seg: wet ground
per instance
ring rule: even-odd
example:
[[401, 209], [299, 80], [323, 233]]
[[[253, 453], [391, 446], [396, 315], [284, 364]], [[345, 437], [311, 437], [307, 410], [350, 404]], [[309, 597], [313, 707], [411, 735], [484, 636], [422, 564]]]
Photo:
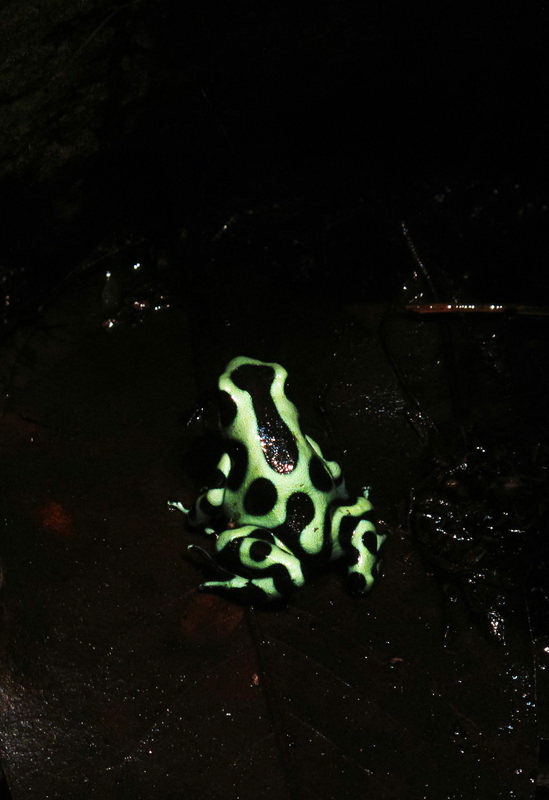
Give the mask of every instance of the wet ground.
[[[544, 443], [544, 402], [529, 401], [544, 390], [545, 319], [451, 315], [444, 323], [404, 309], [428, 298], [428, 290], [447, 291], [439, 275], [424, 275], [401, 228], [385, 220], [392, 233], [387, 259], [397, 258], [391, 278], [374, 252], [352, 290], [331, 278], [337, 244], [344, 260], [346, 239], [365, 216], [359, 203], [345, 222], [324, 217], [300, 203], [233, 208], [202, 236], [208, 247], [166, 246], [148, 241], [104, 246], [59, 285], [42, 308], [10, 320], [0, 355], [4, 384], [1, 436], [4, 459], [2, 490], [2, 649], [1, 670], [3, 795], [18, 800], [53, 798], [314, 798], [359, 797], [458, 800], [474, 797], [528, 799], [542, 795], [539, 757], [549, 733], [546, 723], [549, 637], [541, 578], [512, 581], [493, 553], [489, 556], [496, 577], [486, 591], [469, 596], [463, 586], [485, 584], [476, 563], [428, 558], [436, 545], [414, 534], [409, 522], [410, 497], [444, 461], [449, 466], [480, 443], [490, 450], [494, 441]], [[196, 593], [205, 567], [185, 552], [188, 543], [204, 544], [167, 505], [169, 499], [191, 500], [204, 468], [200, 454], [210, 416], [209, 392], [226, 361], [238, 353], [282, 362], [289, 371], [294, 394], [312, 433], [337, 451], [351, 488], [370, 483], [378, 519], [388, 534], [383, 575], [367, 599], [349, 597], [339, 568], [323, 572], [278, 609], [244, 608], [222, 598]], [[519, 372], [535, 383], [532, 393], [517, 389]], [[480, 284], [478, 299], [501, 302]], [[537, 528], [547, 519], [540, 496]], [[536, 481], [546, 481], [543, 463]], [[438, 496], [434, 478], [428, 495]]]

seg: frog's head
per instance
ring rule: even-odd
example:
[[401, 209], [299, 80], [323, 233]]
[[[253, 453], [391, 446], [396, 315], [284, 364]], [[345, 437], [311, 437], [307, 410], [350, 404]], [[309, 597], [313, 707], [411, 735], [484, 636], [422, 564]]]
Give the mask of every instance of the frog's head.
[[238, 414], [244, 412], [247, 406], [251, 406], [258, 414], [267, 413], [273, 404], [280, 412], [280, 405], [289, 402], [285, 393], [285, 383], [287, 376], [287, 372], [279, 363], [265, 362], [243, 356], [239, 356], [231, 360], [219, 380], [219, 406], [221, 427], [226, 427], [234, 421]]
[[[297, 438], [300, 434], [297, 408], [287, 396], [285, 387], [287, 372], [280, 364], [239, 356], [230, 361], [218, 381], [219, 391], [218, 398], [220, 422], [223, 429], [231, 428], [232, 434], [243, 439], [245, 431], [249, 431], [268, 422], [277, 426], [277, 436]], [[282, 430], [283, 426], [289, 428], [289, 433]]]

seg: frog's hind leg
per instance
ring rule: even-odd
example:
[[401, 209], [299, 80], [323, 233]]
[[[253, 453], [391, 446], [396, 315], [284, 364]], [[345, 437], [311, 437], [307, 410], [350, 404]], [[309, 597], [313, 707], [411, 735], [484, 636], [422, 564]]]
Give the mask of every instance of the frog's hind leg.
[[368, 498], [368, 490], [364, 490], [363, 495], [359, 496], [354, 504], [337, 506], [332, 515], [332, 535], [334, 542], [336, 537], [345, 556], [348, 566], [348, 580], [351, 593], [356, 594], [365, 594], [371, 587], [379, 568], [379, 551], [385, 539], [384, 535], [377, 533], [372, 520], [372, 506]]
[[240, 599], [255, 602], [276, 601], [286, 596], [292, 588], [302, 586], [304, 579], [300, 561], [291, 553], [278, 543], [268, 530], [251, 525], [246, 525], [239, 528], [225, 530], [217, 539], [216, 548], [221, 563], [233, 572], [233, 576], [225, 580], [207, 581], [198, 588], [203, 591], [235, 594]]

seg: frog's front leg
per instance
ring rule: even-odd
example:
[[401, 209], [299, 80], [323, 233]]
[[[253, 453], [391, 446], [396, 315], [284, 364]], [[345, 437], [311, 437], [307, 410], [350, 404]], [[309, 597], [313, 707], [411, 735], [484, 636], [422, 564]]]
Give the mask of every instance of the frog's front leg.
[[282, 546], [268, 530], [252, 525], [245, 525], [238, 528], [226, 530], [219, 535], [216, 544], [216, 549], [220, 557], [220, 561], [234, 573], [232, 578], [221, 581], [207, 581], [198, 588], [203, 591], [212, 591], [231, 592], [239, 595], [241, 599], [248, 599], [260, 602], [277, 600], [288, 594], [292, 587], [303, 586], [304, 580], [300, 560]]
[[193, 505], [188, 512], [188, 522], [193, 527], [205, 527], [211, 524], [221, 514], [225, 495], [225, 488], [231, 465], [231, 460], [229, 455], [226, 451], [221, 457], [218, 462], [215, 475], [211, 486], [206, 488], [201, 492]]
[[379, 551], [386, 537], [376, 532], [372, 519], [372, 506], [368, 498], [368, 490], [364, 490], [364, 494], [358, 497], [354, 504], [338, 506], [332, 514], [332, 540], [338, 542], [345, 556], [348, 566], [348, 577], [350, 591], [354, 594], [364, 594], [371, 588], [379, 567]]

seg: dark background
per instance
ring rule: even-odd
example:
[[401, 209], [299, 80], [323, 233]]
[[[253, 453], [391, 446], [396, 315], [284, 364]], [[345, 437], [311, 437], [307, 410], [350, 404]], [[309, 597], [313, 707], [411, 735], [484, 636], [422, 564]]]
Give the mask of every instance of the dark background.
[[[467, 8], [461, 4], [426, 4], [406, 8], [388, 3], [317, 3], [314, 9], [284, 3], [186, 4], [184, 8], [169, 2], [133, 2], [117, 5], [92, 1], [84, 3], [8, 3], [2, 11], [1, 47], [4, 55], [1, 99], [0, 184], [4, 258], [51, 276], [119, 226], [174, 240], [184, 227], [192, 236], [216, 220], [222, 206], [240, 201], [255, 207], [283, 196], [323, 203], [324, 211], [353, 206], [361, 197], [370, 211], [363, 239], [376, 237], [378, 225], [409, 216], [425, 198], [452, 186], [484, 181], [518, 183], [530, 195], [544, 193], [547, 168], [547, 15], [543, 5]], [[352, 282], [354, 269], [349, 265], [344, 278]]]

